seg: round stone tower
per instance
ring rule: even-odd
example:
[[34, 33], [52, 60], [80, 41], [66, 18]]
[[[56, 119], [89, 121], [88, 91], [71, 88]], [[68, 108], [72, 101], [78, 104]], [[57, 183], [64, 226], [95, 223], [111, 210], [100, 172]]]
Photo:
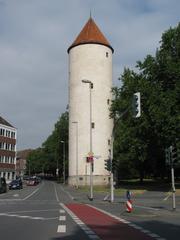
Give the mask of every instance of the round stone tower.
[[[105, 164], [104, 160], [108, 159], [111, 146], [111, 137], [113, 124], [113, 120], [109, 118], [110, 110], [109, 112], [112, 96], [111, 90], [112, 86], [112, 54], [114, 50], [109, 43], [92, 18], [90, 18], [80, 33], [72, 44], [68, 49], [69, 59], [69, 177], [68, 181], [70, 185], [89, 185], [90, 177], [90, 171], [93, 177], [93, 185], [106, 185], [109, 181], [109, 172], [105, 168]], [[94, 161], [92, 171], [90, 170], [91, 164], [87, 161], [88, 157], [93, 155]]]

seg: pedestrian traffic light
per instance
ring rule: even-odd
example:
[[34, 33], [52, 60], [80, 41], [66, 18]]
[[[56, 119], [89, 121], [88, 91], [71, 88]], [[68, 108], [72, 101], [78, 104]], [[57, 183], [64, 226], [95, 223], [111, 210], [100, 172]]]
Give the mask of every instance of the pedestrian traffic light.
[[108, 159], [103, 160], [105, 161], [105, 168], [107, 171], [111, 171], [111, 161], [112, 160]]
[[141, 116], [141, 105], [140, 92], [137, 92], [133, 94], [132, 107], [133, 113], [133, 117], [137, 118]]

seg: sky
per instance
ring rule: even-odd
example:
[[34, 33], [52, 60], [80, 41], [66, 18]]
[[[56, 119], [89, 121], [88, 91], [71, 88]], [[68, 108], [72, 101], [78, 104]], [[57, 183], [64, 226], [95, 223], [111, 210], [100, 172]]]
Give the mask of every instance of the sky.
[[111, 44], [115, 51], [113, 55], [113, 86], [120, 86], [119, 76], [123, 73], [124, 66], [134, 69], [137, 61], [145, 58], [147, 54], [154, 55], [157, 48], [158, 48], [162, 33], [172, 27], [177, 26], [179, 20], [180, 0], [70, 0], [0, 0], [0, 116], [4, 118], [17, 128], [18, 135], [17, 140], [17, 150], [41, 147], [42, 144], [53, 131], [54, 125], [65, 111], [68, 103], [68, 57], [67, 50], [88, 20], [90, 15], [90, 10], [94, 20]]

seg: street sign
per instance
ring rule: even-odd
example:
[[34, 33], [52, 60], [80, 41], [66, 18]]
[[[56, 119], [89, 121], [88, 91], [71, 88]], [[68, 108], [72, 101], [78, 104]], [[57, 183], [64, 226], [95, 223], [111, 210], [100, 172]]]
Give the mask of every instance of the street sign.
[[93, 161], [93, 156], [89, 156], [86, 158], [88, 163], [92, 163]]

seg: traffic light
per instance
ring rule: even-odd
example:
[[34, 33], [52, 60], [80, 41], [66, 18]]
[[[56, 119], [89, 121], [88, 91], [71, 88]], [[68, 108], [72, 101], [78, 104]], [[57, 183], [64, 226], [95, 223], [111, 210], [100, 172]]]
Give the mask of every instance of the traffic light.
[[117, 169], [118, 167], [118, 162], [117, 161], [113, 159], [112, 164], [112, 171], [114, 174]]
[[108, 159], [103, 160], [105, 161], [105, 168], [107, 171], [111, 171], [111, 161], [112, 160]]
[[165, 151], [165, 160], [167, 165], [170, 165], [171, 163], [170, 153], [170, 149], [168, 148], [166, 148]]
[[171, 146], [171, 157], [172, 163], [175, 163], [177, 159], [177, 150], [176, 146]]
[[133, 117], [137, 118], [141, 116], [141, 105], [140, 92], [137, 92], [133, 94], [132, 107], [133, 113]]

